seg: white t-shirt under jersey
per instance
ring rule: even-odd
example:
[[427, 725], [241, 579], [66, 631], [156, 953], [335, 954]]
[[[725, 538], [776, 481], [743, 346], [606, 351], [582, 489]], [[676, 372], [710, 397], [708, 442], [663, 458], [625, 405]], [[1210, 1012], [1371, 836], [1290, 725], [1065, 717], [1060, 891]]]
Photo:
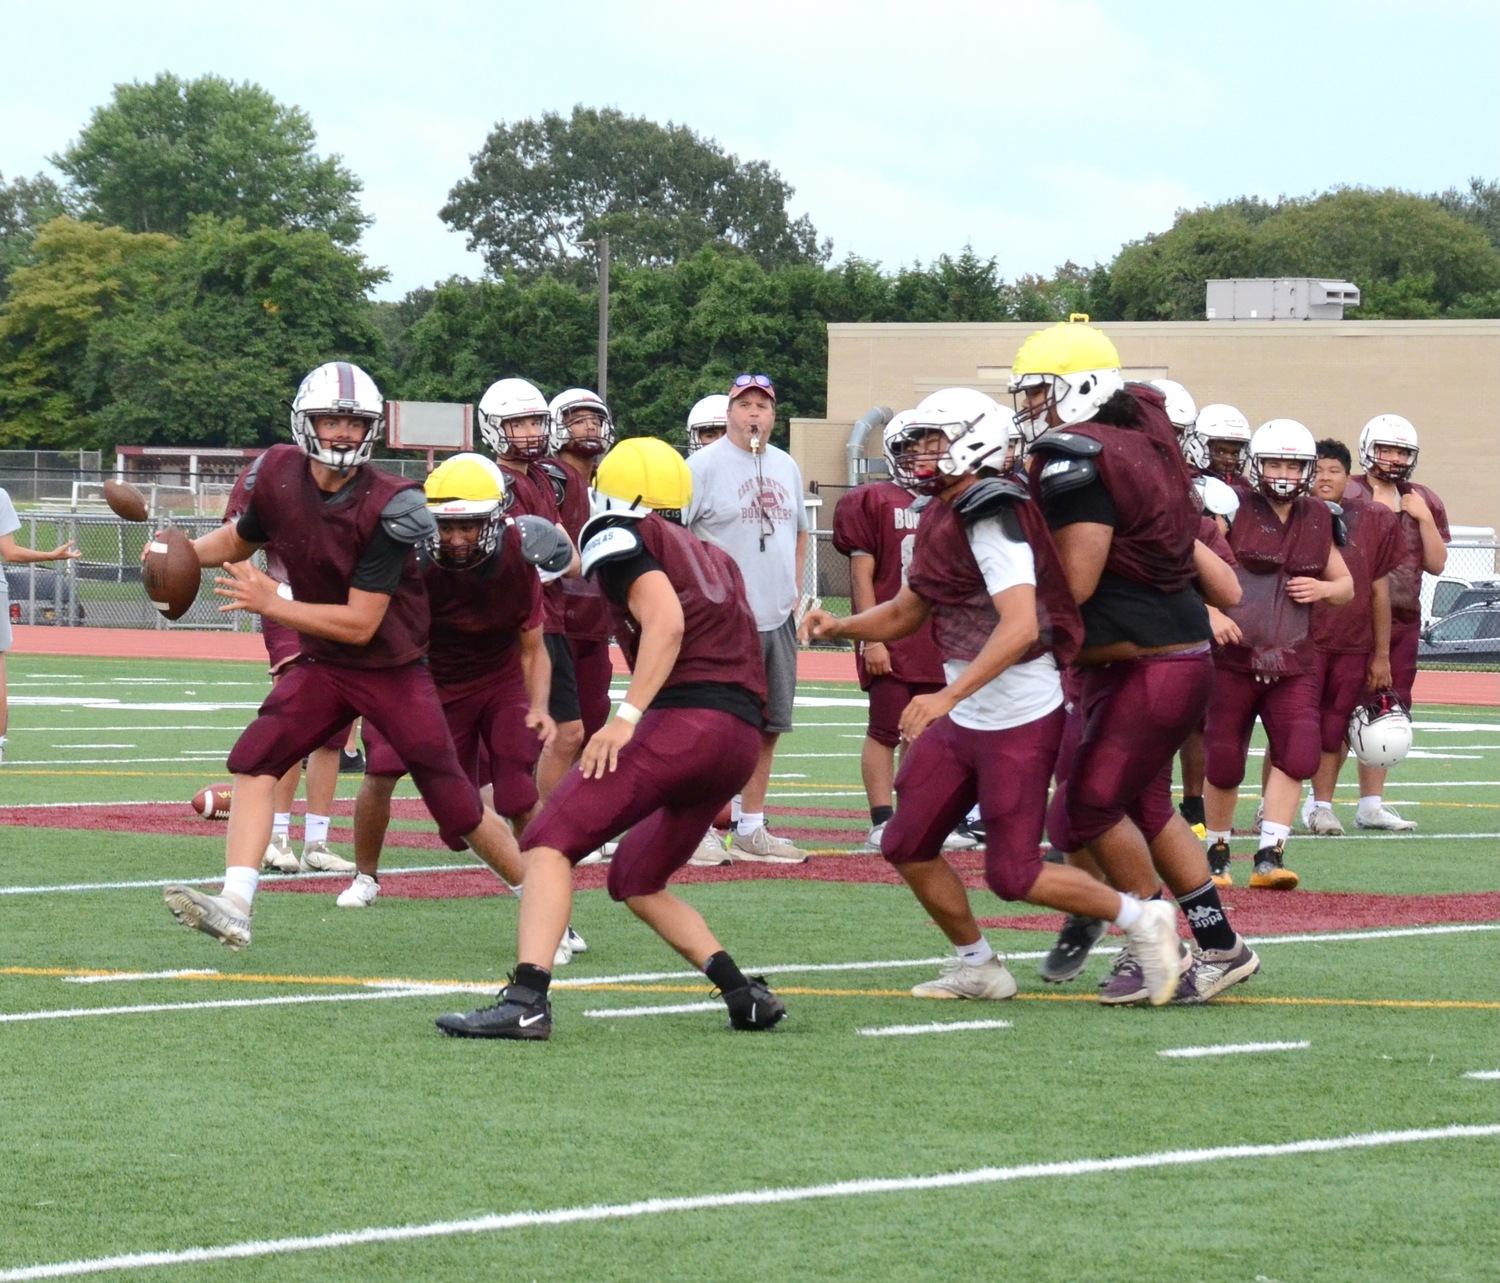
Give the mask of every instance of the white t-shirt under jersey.
[[[1060, 678], [1054, 657], [1049, 653], [1035, 660], [1011, 666], [982, 688], [956, 705], [950, 715], [957, 725], [974, 730], [1001, 730], [1023, 725], [1047, 715], [1064, 702]], [[1036, 584], [1034, 558], [1029, 544], [1009, 539], [996, 520], [983, 520], [968, 528], [968, 539], [991, 596], [1014, 586]], [[950, 683], [968, 666], [966, 661], [944, 660], [945, 675]]]

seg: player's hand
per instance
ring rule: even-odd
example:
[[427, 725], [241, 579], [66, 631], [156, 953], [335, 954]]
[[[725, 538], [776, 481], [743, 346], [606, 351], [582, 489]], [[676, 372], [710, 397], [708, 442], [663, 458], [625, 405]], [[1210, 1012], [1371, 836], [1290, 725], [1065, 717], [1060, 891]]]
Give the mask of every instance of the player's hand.
[[277, 599], [279, 585], [277, 581], [259, 570], [250, 561], [226, 562], [222, 568], [223, 573], [214, 580], [214, 594], [226, 599], [218, 608], [222, 612], [241, 610], [262, 615]]
[[1432, 519], [1431, 509], [1424, 496], [1415, 491], [1409, 491], [1401, 496], [1400, 511], [1411, 516], [1419, 521]]
[[74, 542], [70, 540], [47, 553], [47, 558], [51, 560], [68, 560], [80, 558], [81, 554]]
[[1307, 576], [1297, 576], [1287, 580], [1287, 595], [1293, 600], [1302, 604], [1309, 604], [1323, 599], [1328, 594], [1330, 586], [1320, 579]]
[[870, 642], [865, 644], [863, 651], [863, 657], [866, 670], [871, 676], [880, 677], [889, 675], [892, 667], [889, 650], [885, 644], [880, 642]]
[[837, 637], [836, 628], [840, 621], [835, 616], [823, 609], [815, 607], [809, 609], [803, 616], [798, 629], [799, 641], [806, 642], [813, 639], [833, 639]]
[[1374, 691], [1382, 690], [1393, 685], [1393, 680], [1390, 662], [1388, 657], [1373, 656], [1367, 669], [1367, 689]]
[[913, 743], [931, 724], [951, 711], [957, 702], [943, 690], [934, 693], [916, 696], [909, 702], [900, 719], [899, 732], [902, 739]]
[[1215, 644], [1221, 646], [1242, 644], [1243, 636], [1236, 622], [1226, 614], [1213, 607], [1207, 607]]
[[528, 710], [524, 718], [524, 726], [534, 731], [540, 741], [544, 752], [550, 747], [557, 733], [556, 723], [544, 708], [540, 710], [533, 708]]
[[579, 764], [584, 779], [600, 779], [617, 769], [619, 752], [633, 737], [635, 726], [617, 715], [597, 732], [584, 747]]

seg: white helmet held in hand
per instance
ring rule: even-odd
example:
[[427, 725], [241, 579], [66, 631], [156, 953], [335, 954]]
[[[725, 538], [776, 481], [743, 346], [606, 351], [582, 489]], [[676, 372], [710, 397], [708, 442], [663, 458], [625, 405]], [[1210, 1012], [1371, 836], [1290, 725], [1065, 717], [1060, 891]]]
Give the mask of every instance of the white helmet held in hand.
[[[1418, 431], [1405, 417], [1394, 414], [1382, 414], [1370, 420], [1361, 431], [1359, 442], [1359, 461], [1365, 472], [1388, 482], [1395, 483], [1409, 480], [1416, 467], [1419, 451]], [[1384, 445], [1409, 452], [1409, 459], [1403, 464], [1381, 463], [1376, 457], [1376, 447]]]
[[1347, 737], [1351, 749], [1360, 763], [1370, 768], [1388, 768], [1401, 762], [1410, 751], [1413, 740], [1413, 727], [1408, 713], [1393, 690], [1386, 689], [1375, 693], [1354, 711], [1348, 724]]
[[[341, 473], [368, 462], [374, 444], [382, 438], [384, 424], [384, 405], [382, 395], [371, 377], [361, 368], [348, 362], [338, 361], [323, 364], [310, 372], [300, 385], [291, 405], [291, 430], [294, 441], [308, 457]], [[324, 415], [357, 417], [368, 423], [363, 441], [346, 447], [325, 446], [318, 438], [313, 420]]]
[[478, 409], [482, 438], [497, 457], [520, 462], [540, 459], [547, 454], [550, 440], [551, 412], [547, 401], [534, 385], [521, 378], [504, 378], [490, 385], [481, 398]]
[[[593, 391], [581, 388], [571, 388], [560, 393], [552, 399], [549, 408], [551, 419], [551, 449], [554, 454], [567, 450], [589, 457], [603, 456], [615, 443], [615, 428], [612, 415], [604, 401]], [[596, 433], [578, 436], [570, 429], [569, 423], [576, 420], [580, 412], [594, 417], [598, 424]]]
[[[694, 404], [687, 418], [688, 453], [692, 453], [722, 436], [727, 429], [727, 416], [729, 400], [727, 394], [712, 394], [702, 398]], [[712, 434], [708, 439], [703, 438], [705, 431]]]
[[[1250, 458], [1248, 480], [1265, 498], [1285, 502], [1309, 493], [1316, 466], [1317, 446], [1311, 432], [1300, 422], [1286, 418], [1272, 419], [1259, 427], [1252, 436], [1249, 448]], [[1297, 478], [1271, 478], [1265, 475], [1265, 465], [1272, 460], [1289, 460], [1301, 465]]]

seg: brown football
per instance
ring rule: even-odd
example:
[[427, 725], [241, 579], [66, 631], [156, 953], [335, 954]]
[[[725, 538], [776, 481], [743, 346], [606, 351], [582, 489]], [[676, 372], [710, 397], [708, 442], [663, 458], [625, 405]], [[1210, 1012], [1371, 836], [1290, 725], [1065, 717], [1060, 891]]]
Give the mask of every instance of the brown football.
[[207, 820], [222, 820], [228, 818], [232, 797], [232, 783], [220, 783], [200, 790], [192, 799], [192, 807], [198, 817]]
[[201, 570], [196, 552], [187, 536], [179, 528], [169, 527], [158, 532], [147, 546], [142, 568], [143, 581], [147, 596], [153, 606], [167, 619], [176, 620], [188, 611], [196, 599], [201, 582]]
[[130, 483], [109, 479], [103, 483], [104, 499], [114, 513], [124, 519], [132, 521], [146, 521], [148, 517], [148, 508], [144, 497], [140, 491]]

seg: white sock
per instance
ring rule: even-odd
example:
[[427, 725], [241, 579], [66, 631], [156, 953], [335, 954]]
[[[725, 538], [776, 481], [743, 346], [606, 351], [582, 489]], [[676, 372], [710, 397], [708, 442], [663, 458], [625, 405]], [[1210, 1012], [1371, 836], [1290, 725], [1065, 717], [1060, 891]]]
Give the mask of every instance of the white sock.
[[1217, 842], [1223, 842], [1227, 844], [1231, 835], [1230, 831], [1226, 831], [1206, 830], [1206, 839], [1210, 845]]
[[1311, 804], [1313, 810], [1323, 810], [1332, 811], [1332, 802], [1313, 799]]
[[305, 826], [304, 839], [306, 843], [321, 842], [326, 842], [330, 826], [330, 817], [325, 815], [319, 815], [308, 813], [305, 818]]
[[742, 813], [741, 802], [741, 795], [736, 793], [731, 800], [730, 809], [730, 815], [731, 825], [737, 825]]
[[764, 825], [764, 813], [741, 812], [736, 823], [736, 830], [738, 835], [748, 837]]
[[272, 837], [275, 838], [288, 836], [291, 822], [291, 812], [285, 813], [274, 813], [273, 818], [273, 824]]
[[1113, 923], [1122, 930], [1127, 930], [1140, 919], [1143, 906], [1141, 902], [1133, 896], [1126, 894], [1121, 896], [1121, 908]]
[[1376, 813], [1383, 807], [1383, 795], [1360, 796], [1357, 807], [1358, 813], [1368, 815]]
[[1260, 829], [1259, 846], [1262, 849], [1284, 844], [1290, 836], [1290, 826], [1269, 821], [1263, 821]]
[[995, 956], [994, 950], [986, 939], [981, 935], [978, 941], [969, 945], [955, 945], [954, 949], [959, 958], [967, 965], [976, 966], [983, 965]]
[[244, 904], [247, 911], [253, 904], [259, 880], [259, 869], [255, 867], [230, 866], [226, 870], [223, 893]]

